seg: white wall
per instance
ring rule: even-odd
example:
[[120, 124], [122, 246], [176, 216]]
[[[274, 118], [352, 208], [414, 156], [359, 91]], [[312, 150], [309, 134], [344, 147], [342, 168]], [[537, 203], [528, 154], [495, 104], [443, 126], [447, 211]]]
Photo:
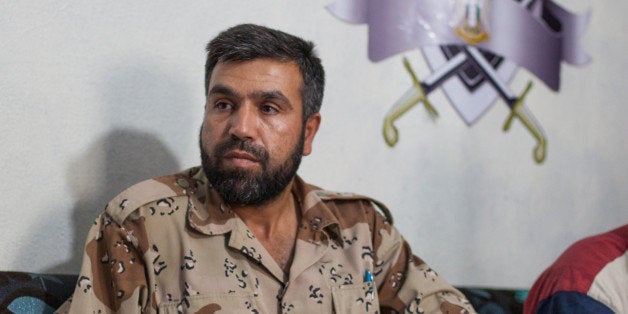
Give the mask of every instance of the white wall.
[[[528, 288], [539, 273], [572, 241], [628, 222], [628, 151], [626, 122], [628, 90], [624, 73], [628, 66], [628, 37], [618, 35], [628, 28], [628, 1], [560, 1], [577, 13], [589, 8], [593, 11], [592, 22], [583, 40], [594, 61], [583, 68], [563, 65], [561, 90], [555, 94], [527, 72], [520, 69], [510, 87], [519, 92], [530, 78], [536, 83], [526, 103], [542, 124], [549, 141], [548, 158], [542, 166], [532, 162], [533, 139], [519, 122], [506, 135], [500, 130], [509, 110], [499, 101], [476, 124], [469, 128], [458, 116], [440, 90], [430, 96], [441, 116], [434, 122], [417, 106], [397, 122], [402, 140], [391, 150], [381, 138], [381, 121], [391, 105], [411, 84], [398, 55], [375, 65], [366, 58], [367, 27], [341, 23], [323, 8], [332, 1], [127, 1], [0, 1], [0, 191], [4, 199], [0, 214], [0, 269], [40, 272], [78, 273], [83, 242], [88, 227], [109, 198], [133, 182], [198, 164], [197, 134], [202, 115], [204, 44], [221, 30], [240, 22], [259, 23], [287, 31], [315, 41], [327, 71], [327, 88], [322, 112], [324, 121], [311, 156], [306, 158], [300, 173], [307, 180], [327, 188], [371, 195], [387, 203], [414, 251], [454, 284]], [[418, 50], [407, 53], [422, 78], [430, 73]]]

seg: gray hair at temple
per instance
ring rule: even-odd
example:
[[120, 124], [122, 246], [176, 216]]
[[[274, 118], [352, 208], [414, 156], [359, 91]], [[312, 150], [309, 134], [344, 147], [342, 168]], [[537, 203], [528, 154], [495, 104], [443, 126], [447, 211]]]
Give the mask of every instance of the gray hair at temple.
[[212, 71], [217, 63], [231, 61], [239, 62], [265, 58], [285, 62], [293, 61], [298, 65], [302, 78], [301, 94], [303, 105], [303, 121], [315, 113], [319, 112], [322, 102], [324, 91], [324, 70], [320, 60], [316, 54], [313, 43], [281, 31], [253, 24], [242, 24], [230, 28], [222, 32], [208, 43], [206, 49], [208, 54], [205, 69], [205, 92], [207, 96]]

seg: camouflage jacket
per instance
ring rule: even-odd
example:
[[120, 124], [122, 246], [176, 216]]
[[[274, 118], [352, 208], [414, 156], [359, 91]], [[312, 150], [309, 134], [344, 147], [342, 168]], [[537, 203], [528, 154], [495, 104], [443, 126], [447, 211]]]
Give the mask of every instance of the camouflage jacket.
[[[302, 210], [302, 220], [298, 231], [294, 257], [289, 274], [285, 274], [240, 218], [225, 205], [208, 183], [200, 167], [180, 173], [148, 180], [132, 186], [113, 199], [91, 228], [86, 243], [83, 264], [73, 296], [59, 309], [59, 313], [277, 313], [466, 313], [474, 310], [462, 294], [447, 283], [420, 259], [412, 254], [409, 246], [394, 227], [386, 207], [367, 197], [329, 192], [307, 184], [297, 177], [293, 189]], [[380, 215], [375, 205], [385, 214]]]

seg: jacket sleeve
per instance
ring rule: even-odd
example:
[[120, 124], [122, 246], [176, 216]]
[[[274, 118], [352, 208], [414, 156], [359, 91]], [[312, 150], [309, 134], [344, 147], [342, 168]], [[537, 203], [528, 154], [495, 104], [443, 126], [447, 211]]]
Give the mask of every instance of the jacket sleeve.
[[609, 314], [616, 313], [604, 304], [596, 300], [585, 294], [573, 291], [561, 291], [554, 294], [547, 299], [539, 303], [536, 313], [539, 314], [552, 314], [587, 313]]
[[463, 294], [449, 284], [422, 260], [413, 254], [408, 244], [392, 224], [375, 210], [372, 228], [375, 257], [376, 277], [381, 313], [475, 313], [473, 307], [466, 299]]
[[141, 313], [147, 311], [149, 299], [145, 271], [146, 267], [136, 238], [133, 233], [135, 222], [126, 220], [122, 225], [116, 222], [106, 213], [102, 213], [94, 223], [89, 232], [86, 242], [82, 266], [73, 295], [55, 313]]

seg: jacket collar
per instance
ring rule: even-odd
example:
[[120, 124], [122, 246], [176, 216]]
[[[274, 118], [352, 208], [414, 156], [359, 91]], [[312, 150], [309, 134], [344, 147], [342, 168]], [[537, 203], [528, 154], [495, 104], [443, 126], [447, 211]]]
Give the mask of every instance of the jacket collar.
[[[292, 191], [298, 202], [301, 212], [301, 217], [300, 229], [298, 233], [298, 238], [316, 242], [321, 242], [321, 232], [326, 233], [326, 237], [331, 238], [341, 246], [343, 245], [338, 219], [327, 206], [321, 197], [324, 193], [322, 189], [304, 182], [299, 176], [295, 176]], [[240, 223], [236, 223], [240, 218], [223, 202], [221, 198], [208, 182], [203, 171], [199, 171], [194, 179], [203, 183], [191, 198], [191, 205], [188, 211], [188, 226], [204, 235], [221, 235], [232, 231]]]

